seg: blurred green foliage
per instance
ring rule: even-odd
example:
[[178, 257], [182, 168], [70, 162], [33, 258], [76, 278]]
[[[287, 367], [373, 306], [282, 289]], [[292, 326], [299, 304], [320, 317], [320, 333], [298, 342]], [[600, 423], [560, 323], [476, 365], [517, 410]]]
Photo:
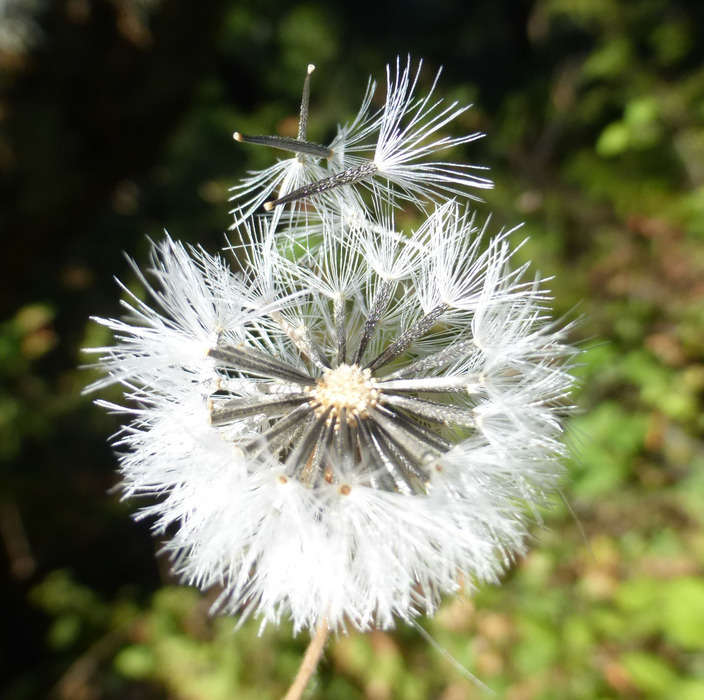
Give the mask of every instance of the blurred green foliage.
[[[379, 0], [346, 6], [317, 1], [60, 0], [55, 3], [16, 2], [12, 13], [0, 4], [0, 467], [0, 528], [5, 551], [2, 698], [226, 700], [278, 698], [295, 673], [307, 640], [279, 630], [207, 615], [212, 598], [174, 584], [154, 550], [146, 524], [130, 522], [128, 507], [107, 491], [117, 480], [107, 438], [119, 422], [94, 409], [80, 390], [92, 377], [79, 348], [108, 342], [87, 316], [118, 314], [119, 291], [111, 277], [134, 282], [121, 250], [143, 262], [149, 236], [171, 235], [218, 250], [228, 224], [228, 188], [249, 169], [271, 163], [271, 153], [231, 143], [233, 130], [294, 135], [303, 68], [314, 62], [310, 137], [321, 141], [355, 112], [369, 72], [381, 79], [384, 64], [399, 54], [426, 58], [425, 85], [443, 63], [442, 93], [475, 104], [459, 126], [490, 135], [452, 158], [491, 165], [496, 186], [478, 210], [492, 213], [495, 227], [526, 223], [514, 236], [530, 239], [518, 254], [553, 278], [556, 312], [584, 317], [573, 336], [584, 348], [578, 411], [567, 432], [575, 454], [565, 481], [565, 499], [544, 512], [530, 554], [512, 567], [502, 587], [482, 587], [472, 599], [448, 600], [436, 617], [421, 624], [460, 664], [508, 700], [630, 699], [699, 700], [704, 693], [704, 8], [684, 0], [435, 0]], [[411, 628], [333, 639], [308, 697], [342, 700], [456, 700], [487, 696]]]

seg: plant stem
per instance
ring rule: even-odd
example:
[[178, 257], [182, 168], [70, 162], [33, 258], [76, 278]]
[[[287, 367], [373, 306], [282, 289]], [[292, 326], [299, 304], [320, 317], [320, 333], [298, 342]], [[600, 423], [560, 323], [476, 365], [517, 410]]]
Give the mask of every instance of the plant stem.
[[300, 700], [302, 695], [319, 663], [326, 642], [330, 631], [326, 619], [322, 618], [316, 627], [315, 633], [307, 649], [297, 674], [293, 682], [288, 691], [282, 700]]

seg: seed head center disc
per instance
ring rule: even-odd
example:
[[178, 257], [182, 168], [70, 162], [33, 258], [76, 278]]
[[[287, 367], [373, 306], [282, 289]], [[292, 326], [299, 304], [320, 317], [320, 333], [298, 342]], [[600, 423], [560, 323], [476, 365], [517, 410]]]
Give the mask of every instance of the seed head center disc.
[[342, 364], [336, 368], [324, 370], [323, 376], [319, 379], [315, 387], [311, 387], [310, 394], [317, 404], [316, 409], [316, 415], [323, 415], [329, 410], [328, 420], [337, 420], [344, 408], [347, 422], [351, 423], [368, 417], [370, 408], [374, 407], [378, 402], [379, 392], [376, 381], [373, 377], [370, 369], [363, 369], [356, 365]]

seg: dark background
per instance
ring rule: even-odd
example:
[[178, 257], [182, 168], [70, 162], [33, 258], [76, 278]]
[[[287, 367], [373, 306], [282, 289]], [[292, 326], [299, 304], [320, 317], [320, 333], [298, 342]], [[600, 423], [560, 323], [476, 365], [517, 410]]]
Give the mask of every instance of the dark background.
[[[496, 187], [477, 208], [493, 213], [496, 229], [523, 221], [530, 240], [521, 253], [553, 280], [556, 312], [585, 317], [573, 340], [585, 346], [578, 414], [568, 430], [575, 454], [564, 489], [573, 512], [558, 501], [537, 532], [533, 552], [511, 572], [502, 588], [481, 590], [475, 599], [450, 601], [427, 628], [460, 662], [506, 698], [704, 698], [704, 457], [702, 405], [704, 361], [704, 5], [680, 0], [527, 0], [327, 2], [142, 0], [4, 0], [0, 5], [0, 512], [3, 617], [0, 683], [2, 698], [141, 699], [275, 698], [282, 694], [306, 644], [285, 626], [258, 637], [256, 622], [234, 632], [234, 621], [209, 619], [206, 599], [170, 580], [145, 523], [135, 524], [115, 493], [115, 459], [107, 441], [119, 423], [80, 392], [95, 376], [80, 348], [110, 342], [89, 316], [119, 316], [120, 291], [113, 278], [135, 282], [123, 252], [144, 263], [150, 238], [167, 229], [173, 237], [218, 251], [229, 223], [228, 189], [249, 169], [273, 163], [273, 153], [234, 143], [232, 131], [294, 135], [305, 66], [314, 62], [309, 136], [322, 142], [355, 113], [370, 73], [383, 85], [385, 64], [408, 54], [424, 59], [423, 86], [444, 66], [439, 94], [476, 105], [461, 127], [489, 135], [451, 158], [490, 166]], [[471, 698], [484, 696], [413, 631], [406, 629], [333, 641], [312, 698]]]

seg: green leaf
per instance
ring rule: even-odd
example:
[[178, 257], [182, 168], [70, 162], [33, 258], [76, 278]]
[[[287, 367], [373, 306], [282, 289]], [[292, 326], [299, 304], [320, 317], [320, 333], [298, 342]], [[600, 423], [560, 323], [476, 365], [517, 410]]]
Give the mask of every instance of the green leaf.
[[142, 645], [133, 645], [121, 650], [116, 656], [114, 660], [114, 665], [117, 671], [129, 678], [141, 680], [152, 677], [155, 669], [155, 657], [152, 649]]
[[630, 142], [630, 130], [627, 125], [620, 121], [609, 124], [603, 131], [598, 138], [595, 149], [598, 154], [603, 157], [613, 157], [621, 154], [629, 148]]
[[704, 581], [697, 578], [690, 577], [669, 581], [662, 592], [663, 617], [665, 638], [672, 644], [690, 652], [704, 650]]
[[675, 671], [666, 663], [654, 655], [638, 652], [633, 652], [625, 655], [622, 659], [622, 663], [636, 687], [645, 692], [658, 694], [660, 696], [673, 686], [677, 677]]

